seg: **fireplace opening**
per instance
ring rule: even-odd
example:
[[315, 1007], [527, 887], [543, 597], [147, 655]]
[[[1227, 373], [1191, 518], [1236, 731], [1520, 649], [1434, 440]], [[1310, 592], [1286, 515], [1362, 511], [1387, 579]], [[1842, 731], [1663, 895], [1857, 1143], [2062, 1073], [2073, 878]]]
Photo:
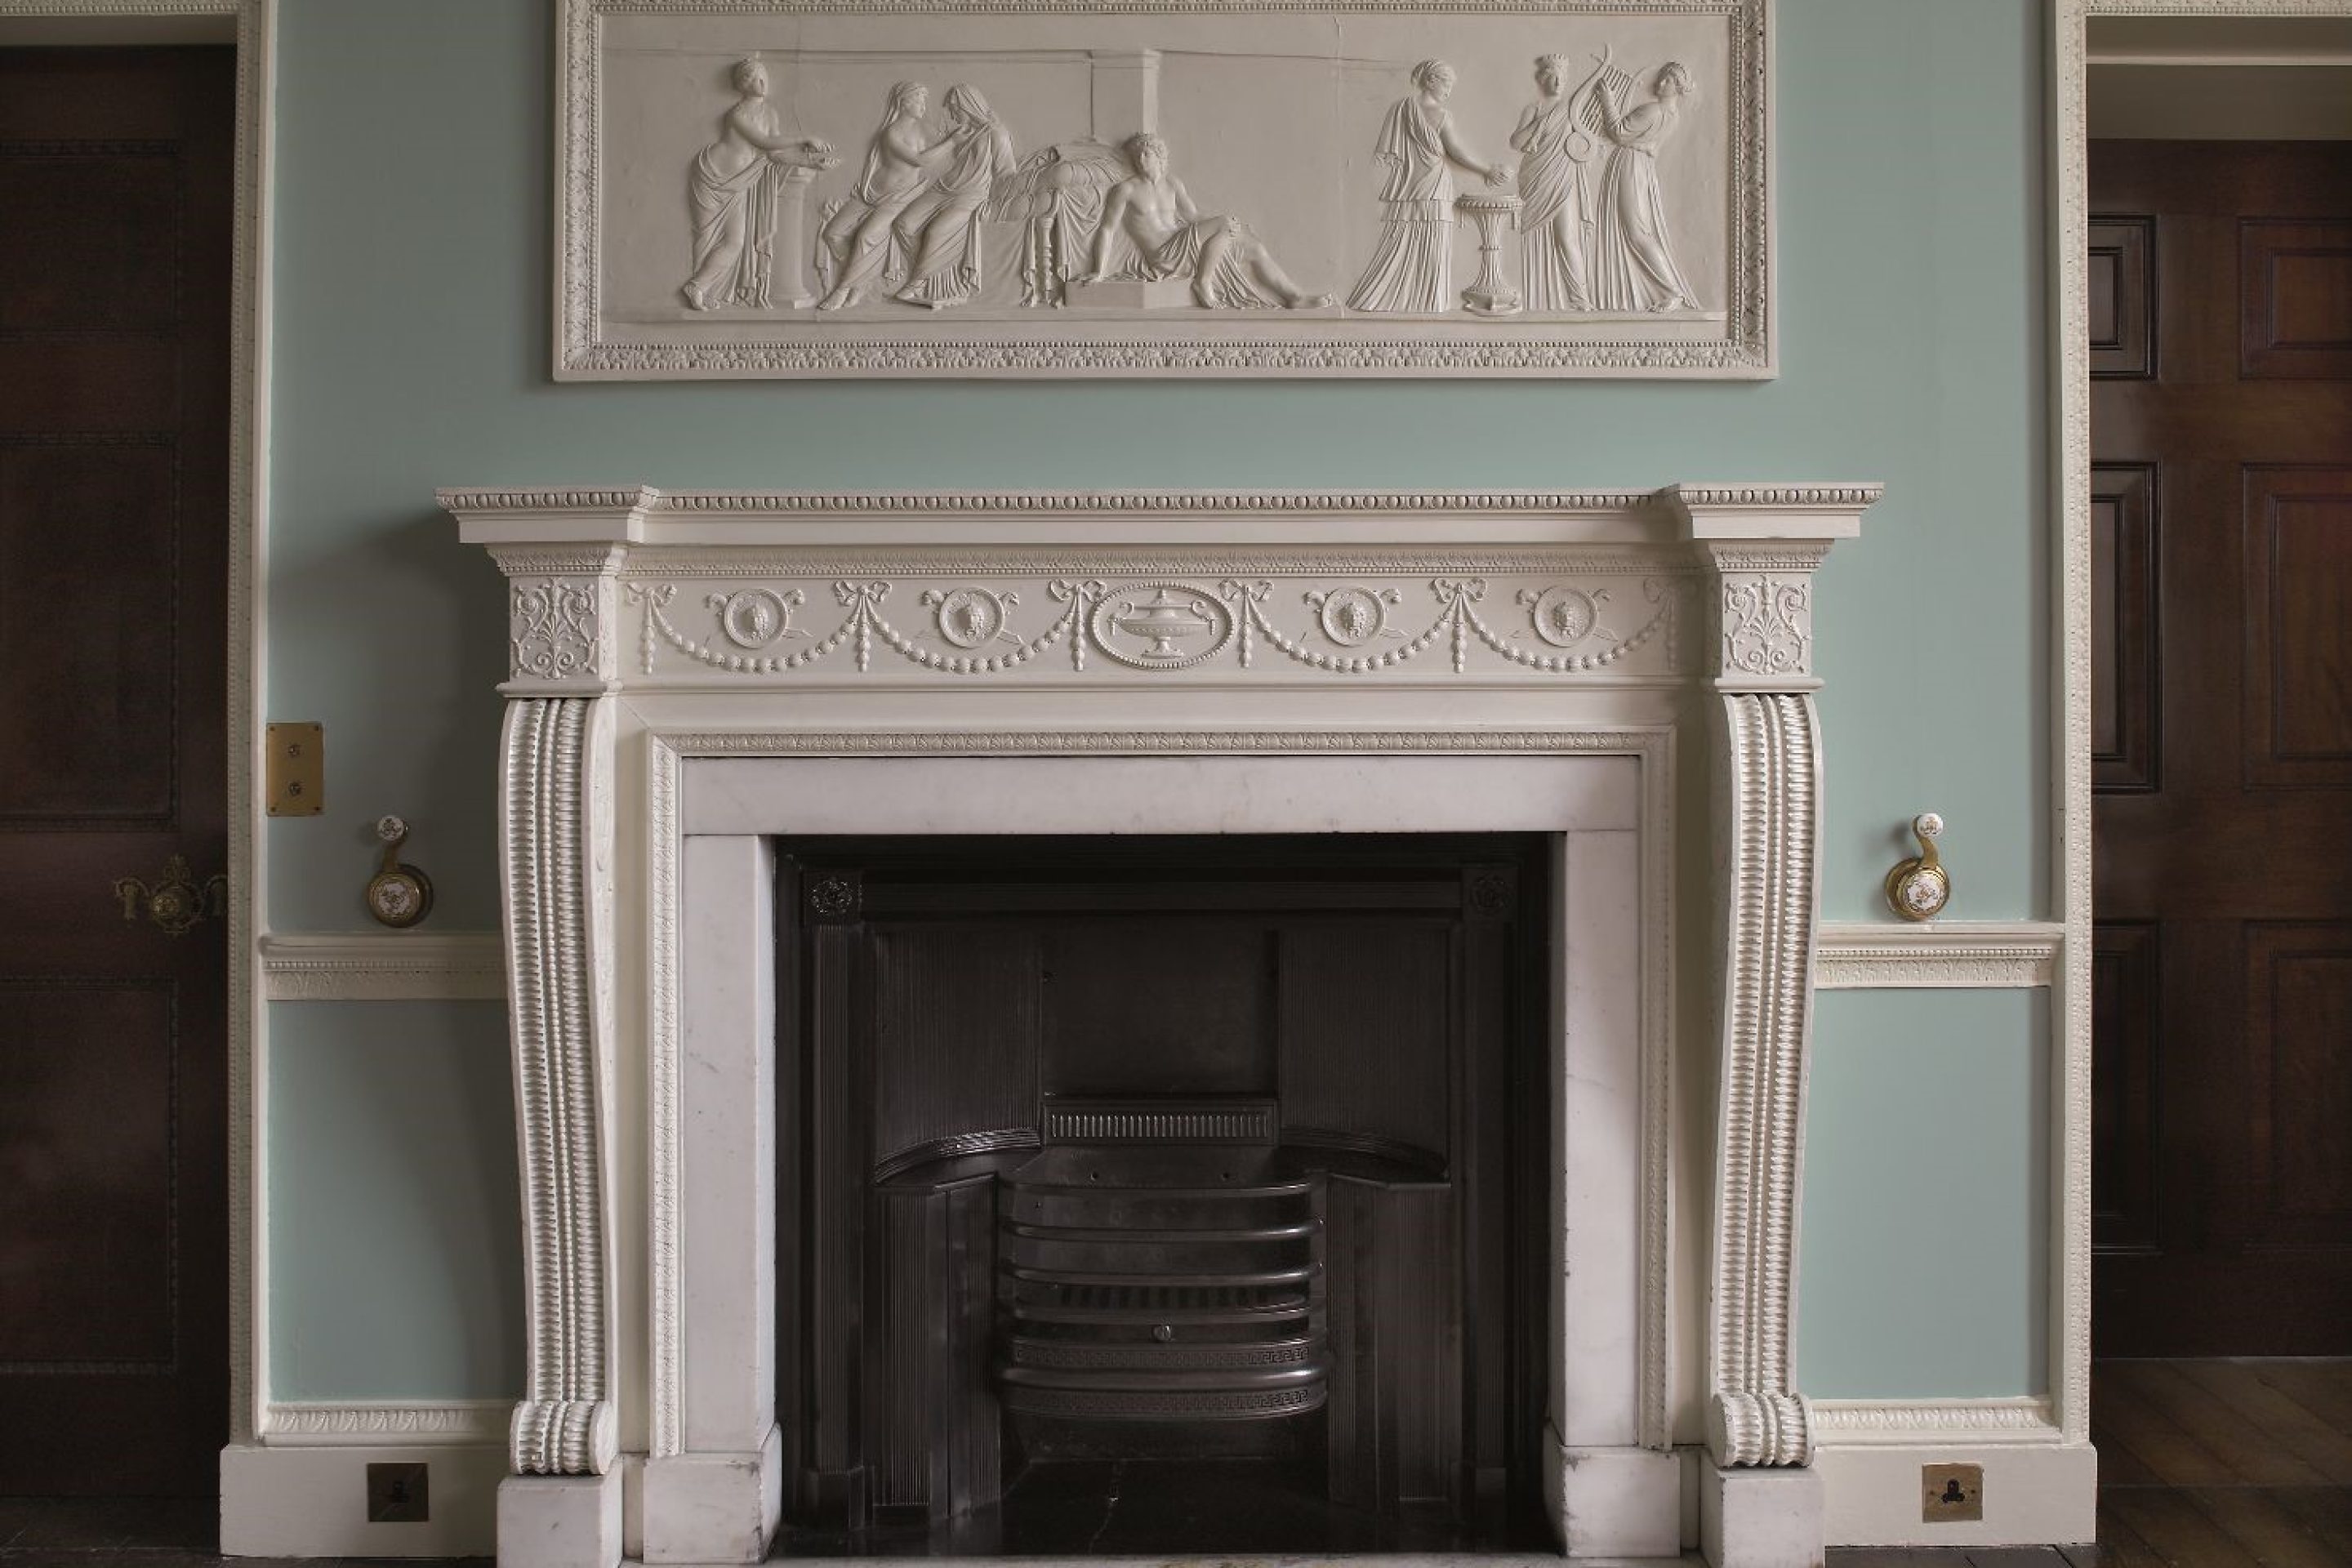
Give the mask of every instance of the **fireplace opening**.
[[796, 837], [778, 844], [779, 1414], [785, 1442], [786, 1553], [982, 1554], [1490, 1550], [1549, 1547], [1536, 1464], [1545, 1415], [1545, 1321], [1555, 838], [1500, 834], [1184, 837]]

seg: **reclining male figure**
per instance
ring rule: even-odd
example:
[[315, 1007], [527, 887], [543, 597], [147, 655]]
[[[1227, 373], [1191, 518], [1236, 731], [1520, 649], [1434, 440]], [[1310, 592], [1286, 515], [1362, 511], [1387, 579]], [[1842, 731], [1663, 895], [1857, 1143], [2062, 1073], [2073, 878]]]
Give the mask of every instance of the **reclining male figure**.
[[1129, 138], [1125, 148], [1138, 173], [1111, 188], [1095, 239], [1091, 273], [1078, 282], [1111, 281], [1110, 255], [1115, 237], [1124, 236], [1135, 256], [1116, 278], [1146, 281], [1189, 280], [1197, 304], [1209, 309], [1264, 307], [1278, 303], [1292, 310], [1328, 307], [1330, 295], [1305, 293], [1286, 274], [1254, 231], [1238, 218], [1201, 215], [1182, 183], [1171, 174], [1168, 143], [1156, 133], [1143, 132]]

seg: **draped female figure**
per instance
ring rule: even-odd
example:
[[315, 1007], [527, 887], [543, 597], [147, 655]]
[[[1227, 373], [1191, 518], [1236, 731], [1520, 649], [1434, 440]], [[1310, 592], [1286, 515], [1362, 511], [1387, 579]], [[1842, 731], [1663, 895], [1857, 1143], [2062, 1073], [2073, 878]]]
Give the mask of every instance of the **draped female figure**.
[[1656, 153], [1675, 128], [1693, 83], [1689, 71], [1680, 63], [1668, 63], [1656, 73], [1654, 101], [1629, 109], [1621, 102], [1619, 92], [1604, 79], [1601, 90], [1604, 134], [1614, 145], [1603, 178], [1597, 205], [1592, 287], [1595, 307], [1604, 311], [1652, 313], [1696, 308], [1693, 293], [1672, 253], [1656, 168]]
[[1375, 251], [1349, 297], [1349, 307], [1365, 311], [1436, 313], [1451, 310], [1458, 304], [1451, 286], [1455, 167], [1484, 176], [1489, 185], [1500, 185], [1509, 178], [1505, 165], [1486, 163], [1459, 142], [1444, 104], [1457, 79], [1454, 68], [1444, 60], [1425, 60], [1412, 69], [1416, 93], [1391, 106], [1375, 145], [1376, 159], [1389, 166], [1381, 190], [1382, 224]]
[[816, 267], [828, 289], [817, 307], [830, 311], [856, 304], [874, 283], [903, 276], [906, 263], [895, 232], [898, 219], [930, 184], [932, 170], [946, 161], [953, 149], [950, 138], [929, 142], [922, 120], [929, 104], [928, 89], [919, 83], [899, 82], [891, 89], [886, 116], [873, 138], [853, 197], [829, 204], [817, 247]]
[[679, 291], [688, 307], [700, 311], [733, 305], [762, 309], [770, 307], [773, 241], [779, 184], [793, 169], [828, 169], [835, 162], [830, 144], [820, 138], [788, 134], [782, 130], [774, 107], [768, 101], [769, 79], [765, 66], [755, 58], [738, 61], [730, 75], [740, 100], [722, 117], [719, 139], [699, 152], [689, 169], [688, 191], [693, 226], [691, 274]]
[[946, 141], [950, 154], [934, 184], [906, 208], [896, 223], [897, 245], [909, 257], [906, 282], [894, 297], [904, 302], [939, 309], [964, 302], [979, 290], [982, 283], [980, 215], [992, 195], [996, 181], [1014, 172], [1016, 161], [1011, 138], [977, 89], [962, 83], [950, 88], [944, 100], [952, 124]]
[[1520, 234], [1524, 303], [1530, 311], [1591, 310], [1587, 246], [1593, 221], [1590, 166], [1600, 149], [1583, 124], [1605, 65], [1598, 66], [1573, 94], [1563, 96], [1567, 62], [1563, 57], [1548, 54], [1536, 62], [1536, 79], [1541, 96], [1526, 109], [1511, 136], [1510, 146], [1521, 153], [1517, 188], [1522, 203], [1516, 223]]

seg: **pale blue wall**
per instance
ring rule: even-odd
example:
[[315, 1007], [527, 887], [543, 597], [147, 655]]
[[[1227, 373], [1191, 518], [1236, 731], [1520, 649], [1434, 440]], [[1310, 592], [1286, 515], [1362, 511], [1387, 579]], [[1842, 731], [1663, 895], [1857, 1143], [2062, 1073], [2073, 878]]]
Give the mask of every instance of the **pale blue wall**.
[[267, 1080], [269, 1175], [269, 1289], [272, 1398], [282, 1400], [422, 1396], [489, 1397], [518, 1393], [522, 1381], [520, 1222], [503, 1007], [485, 1003], [303, 1003], [274, 1006]]
[[1820, 995], [1801, 1231], [1800, 1387], [1813, 1397], [1989, 1397], [2045, 1391], [2050, 1082], [2046, 993], [2012, 991], [1826, 992]]
[[[582, 483], [843, 488], [1161, 486], [1648, 487], [1678, 479], [1883, 479], [1891, 492], [1822, 577], [1828, 779], [1825, 915], [1868, 919], [1901, 822], [1930, 806], [1948, 815], [1960, 916], [2009, 919], [2042, 913], [2046, 751], [2041, 0], [1780, 0], [1778, 97], [1782, 376], [1772, 384], [716, 384], [555, 386], [549, 378], [551, 17], [543, 0], [283, 0], [277, 159], [275, 399], [268, 717], [328, 723], [328, 816], [270, 824], [270, 921], [277, 930], [353, 928], [373, 856], [365, 822], [390, 810], [414, 822], [413, 856], [437, 881], [436, 929], [486, 928], [495, 920], [492, 784], [504, 614], [494, 570], [432, 506], [436, 485]], [[438, 1395], [462, 1346], [333, 1337], [305, 1293], [287, 1294], [277, 1333], [337, 1348], [304, 1378]], [[1866, 1026], [1838, 1005], [1824, 1011], [1822, 1099], [1880, 1120], [1895, 1163], [1948, 1112], [1896, 1082], [1846, 1095]], [[290, 1108], [355, 1093], [331, 1016], [279, 1035]], [[1882, 1375], [1885, 1344], [1827, 1340], [1808, 1363], [1841, 1387]], [[1853, 1253], [1808, 1247], [1808, 1289], [1817, 1299], [1847, 1284]], [[1949, 1331], [1973, 1338], [1975, 1315], [1946, 1302]], [[2034, 1237], [2021, 1227], [1992, 1245], [2022, 1258]], [[281, 1270], [307, 1232], [279, 1225]]]

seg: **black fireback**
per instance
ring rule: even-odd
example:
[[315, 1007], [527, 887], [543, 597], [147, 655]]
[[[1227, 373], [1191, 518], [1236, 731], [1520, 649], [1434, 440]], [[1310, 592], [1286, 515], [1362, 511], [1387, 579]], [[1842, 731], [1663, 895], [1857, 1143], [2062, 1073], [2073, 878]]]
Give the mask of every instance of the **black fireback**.
[[799, 838], [779, 845], [780, 1395], [794, 1552], [1307, 1552], [1521, 1545], [1533, 1531], [1544, 1380], [1542, 1273], [1552, 839], [1496, 836]]

